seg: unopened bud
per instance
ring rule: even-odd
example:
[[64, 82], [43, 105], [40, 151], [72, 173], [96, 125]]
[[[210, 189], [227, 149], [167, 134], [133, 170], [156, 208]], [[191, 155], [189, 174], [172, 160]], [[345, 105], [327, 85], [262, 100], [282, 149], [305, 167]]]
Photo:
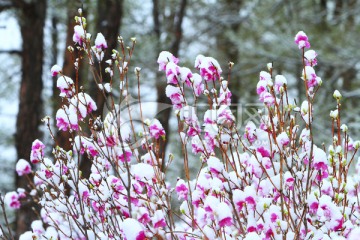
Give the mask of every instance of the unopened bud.
[[271, 71], [273, 67], [273, 64], [271, 63], [267, 63], [267, 67], [268, 71]]
[[336, 119], [337, 118], [339, 113], [338, 114], [338, 109], [335, 110], [331, 111], [330, 112], [330, 117], [334, 119]]
[[134, 70], [135, 74], [138, 75], [140, 74], [141, 68], [139, 67], [135, 67]]
[[144, 122], [145, 125], [150, 126], [151, 122], [150, 119], [145, 119]]
[[341, 100], [342, 96], [340, 92], [337, 90], [335, 90], [333, 94], [333, 96], [336, 100], [340, 101], [338, 100]]
[[342, 124], [340, 128], [343, 132], [347, 132], [348, 130], [348, 126], [346, 124]]
[[360, 141], [358, 140], [357, 140], [353, 142], [353, 145], [356, 150], [360, 148]]

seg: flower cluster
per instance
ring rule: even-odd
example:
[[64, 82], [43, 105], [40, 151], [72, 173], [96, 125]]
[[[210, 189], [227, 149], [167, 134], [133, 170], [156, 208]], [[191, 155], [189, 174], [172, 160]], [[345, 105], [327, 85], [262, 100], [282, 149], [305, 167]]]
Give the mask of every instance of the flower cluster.
[[[360, 146], [360, 141], [353, 141], [348, 134], [348, 127], [340, 121], [341, 92], [335, 90], [336, 108], [330, 114], [333, 127], [332, 142], [328, 148], [315, 144], [312, 125], [315, 99], [322, 82], [313, 68], [317, 63], [315, 50], [303, 51], [311, 46], [305, 32], [299, 32], [295, 38], [295, 42], [301, 50], [303, 66], [301, 78], [304, 82], [306, 99], [299, 106], [289, 101], [286, 76], [280, 75], [273, 76], [271, 63], [268, 71], [261, 71], [255, 91], [264, 107], [259, 112], [259, 123], [247, 122], [243, 131], [237, 128], [236, 119], [230, 108], [231, 102], [230, 79], [221, 78], [222, 70], [215, 58], [200, 55], [195, 58], [194, 71], [187, 67], [179, 65], [179, 59], [166, 51], [161, 52], [158, 59], [159, 69], [165, 73], [167, 85], [166, 94], [171, 100], [180, 128], [178, 132], [183, 151], [184, 179], [178, 178], [174, 187], [170, 185], [165, 177], [174, 155], [167, 157], [160, 154], [160, 140], [166, 140], [166, 134], [162, 125], [157, 119], [141, 119], [141, 128], [136, 128], [130, 111], [125, 111], [115, 103], [112, 86], [114, 70], [120, 73], [119, 102], [128, 105], [128, 64], [134, 47], [125, 48], [123, 38], [118, 39], [122, 49], [131, 49], [127, 52], [114, 50], [111, 59], [107, 59], [110, 82], [98, 78], [102, 74], [93, 74], [100, 94], [106, 96], [108, 112], [104, 117], [95, 116], [96, 103], [78, 84], [79, 80], [64, 76], [60, 67], [56, 65], [50, 70], [53, 76], [59, 76], [57, 83], [64, 105], [56, 112], [56, 125], [59, 131], [70, 132], [72, 150], [65, 150], [59, 146], [54, 147], [50, 157], [45, 151], [50, 149], [39, 140], [34, 140], [29, 160], [20, 159], [15, 167], [18, 175], [33, 178], [34, 188], [29, 192], [22, 189], [6, 193], [4, 201], [10, 208], [19, 209], [24, 199], [34, 198], [41, 208], [40, 219], [33, 222], [30, 230], [21, 235], [19, 239], [180, 239], [184, 240], [201, 239], [358, 239], [360, 235], [360, 207], [359, 203], [360, 161], [356, 163], [356, 175], [349, 175], [349, 169]], [[99, 33], [95, 40], [95, 45], [91, 47], [91, 35], [86, 32], [86, 20], [79, 11], [73, 41], [89, 59], [90, 66], [96, 61], [102, 61], [107, 46], [105, 38]], [[198, 159], [201, 167], [195, 178], [190, 179], [189, 159]], [[202, 114], [197, 111], [196, 102], [207, 99], [208, 109]], [[81, 161], [89, 161], [91, 165], [89, 176], [84, 176], [80, 165]], [[173, 196], [178, 198], [180, 208], [173, 207]], [[136, 79], [140, 80], [140, 68], [135, 68]], [[29, 162], [35, 165], [33, 170]]]

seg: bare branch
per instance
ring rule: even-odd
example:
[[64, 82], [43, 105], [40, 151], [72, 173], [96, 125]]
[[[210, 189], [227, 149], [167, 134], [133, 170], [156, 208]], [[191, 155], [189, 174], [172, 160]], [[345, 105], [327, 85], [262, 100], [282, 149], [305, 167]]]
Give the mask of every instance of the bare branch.
[[22, 51], [21, 50], [17, 50], [13, 49], [15, 50], [0, 50], [0, 54], [4, 54], [17, 55], [21, 55], [22, 53]]

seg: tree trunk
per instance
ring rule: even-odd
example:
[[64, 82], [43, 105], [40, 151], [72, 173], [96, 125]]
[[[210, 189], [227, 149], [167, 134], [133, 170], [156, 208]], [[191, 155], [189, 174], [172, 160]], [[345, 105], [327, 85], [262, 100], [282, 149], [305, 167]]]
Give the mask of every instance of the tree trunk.
[[[19, 21], [22, 38], [22, 76], [19, 97], [19, 111], [17, 116], [16, 127], [15, 142], [18, 159], [29, 159], [32, 143], [35, 139], [41, 137], [39, 126], [41, 122], [43, 104], [41, 96], [43, 85], [42, 79], [43, 67], [43, 47], [44, 27], [46, 11], [46, 0], [38, 0], [36, 1], [14, 1], [19, 13]], [[31, 222], [38, 216], [33, 212], [34, 203], [30, 201], [23, 204], [16, 215], [16, 235], [18, 236], [22, 233], [30, 229]], [[28, 189], [29, 183], [26, 178], [16, 176], [16, 187], [21, 188]]]
[[[107, 42], [108, 47], [104, 55], [104, 59], [100, 65], [101, 74], [103, 78], [108, 76], [108, 74], [105, 75], [105, 69], [108, 65], [104, 62], [111, 58], [112, 50], [117, 48], [117, 39], [119, 35], [121, 25], [121, 21], [123, 16], [123, 0], [103, 0], [98, 2], [98, 6], [97, 7], [98, 11], [97, 13], [98, 17], [96, 29], [96, 34], [99, 32], [103, 34]], [[105, 101], [104, 96], [98, 92], [98, 88], [93, 81], [90, 86], [91, 91], [93, 96], [96, 101], [98, 108], [97, 113], [99, 115], [103, 114], [103, 109]]]

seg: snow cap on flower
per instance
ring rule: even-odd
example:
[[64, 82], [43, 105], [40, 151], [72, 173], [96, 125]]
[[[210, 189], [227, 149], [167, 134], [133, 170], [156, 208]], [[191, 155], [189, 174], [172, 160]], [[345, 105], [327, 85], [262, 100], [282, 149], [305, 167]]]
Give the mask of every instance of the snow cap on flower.
[[57, 76], [62, 70], [62, 68], [58, 65], [54, 65], [50, 68], [52, 69], [50, 70], [53, 77]]
[[162, 210], [156, 210], [152, 218], [151, 219], [153, 223], [154, 228], [162, 228], [166, 226], [166, 223], [164, 214]]
[[24, 159], [19, 159], [19, 160], [16, 165], [16, 171], [19, 177], [20, 176], [26, 175], [30, 173], [31, 173], [31, 167], [29, 162]]
[[126, 218], [121, 224], [121, 229], [123, 237], [127, 240], [145, 240], [146, 238], [143, 225], [139, 222], [137, 220], [130, 218]]
[[178, 84], [181, 77], [180, 76], [180, 67], [176, 64], [173, 62], [169, 62], [168, 64], [167, 62], [165, 73], [166, 73], [167, 83], [170, 84], [174, 84], [174, 85]]
[[180, 88], [172, 85], [168, 85], [165, 90], [166, 95], [171, 101], [173, 105], [174, 109], [181, 109], [183, 105], [184, 101], [184, 99]]
[[316, 58], [318, 54], [313, 50], [309, 50], [304, 53], [305, 60], [305, 64], [308, 66], [316, 66], [317, 64], [317, 60]]
[[97, 35], [95, 41], [95, 45], [97, 49], [102, 50], [106, 49], [108, 48], [107, 43], [105, 39], [105, 38], [102, 33], [97, 33]]
[[282, 75], [276, 75], [275, 78], [275, 82], [274, 86], [276, 94], [277, 93], [281, 93], [282, 91], [283, 86], [288, 84], [287, 83], [287, 82], [286, 78]]
[[133, 176], [137, 179], [142, 180], [150, 180], [154, 177], [155, 177], [154, 167], [149, 164], [145, 163], [136, 163], [138, 164], [131, 165], [131, 169], [130, 171]]
[[203, 84], [202, 78], [198, 73], [194, 73], [194, 75], [193, 73], [191, 79], [193, 83], [193, 88], [195, 96], [198, 97], [203, 93], [205, 87], [204, 86], [204, 82]]
[[302, 31], [300, 31], [296, 34], [295, 38], [295, 42], [298, 46], [299, 49], [306, 48], [310, 48], [310, 43], [309, 43], [307, 35]]
[[82, 118], [84, 118], [90, 113], [97, 110], [97, 107], [95, 101], [86, 93], [80, 92], [82, 93], [80, 93], [76, 95], [70, 100], [71, 104], [70, 108], [74, 107], [79, 113]]
[[204, 55], [200, 54], [195, 58], [195, 60], [194, 67], [199, 69], [202, 62], [205, 57]]
[[33, 231], [27, 231], [25, 232], [19, 236], [19, 240], [29, 240], [38, 239], [37, 234], [32, 232]]
[[314, 157], [313, 163], [316, 170], [327, 170], [328, 161], [326, 153], [321, 149], [315, 146], [314, 145], [313, 152], [313, 159]]
[[265, 71], [261, 71], [259, 74], [259, 81], [265, 81], [267, 84], [270, 80], [271, 82], [271, 77], [270, 73], [269, 73]]
[[211, 57], [204, 57], [201, 59], [201, 63], [199, 66], [200, 74], [204, 79], [206, 81], [215, 81], [213, 80], [219, 79], [222, 72], [222, 70], [217, 60]]
[[230, 106], [225, 105], [221, 105], [219, 109], [217, 111], [217, 124], [222, 125], [229, 126], [227, 127], [231, 126], [234, 121], [235, 121], [235, 117], [231, 111], [229, 107]]
[[193, 75], [190, 69], [186, 67], [181, 67], [180, 70], [180, 82], [185, 83], [186, 83], [187, 86], [190, 86], [191, 84], [190, 79], [191, 79]]
[[287, 134], [285, 133], [287, 132], [283, 132], [279, 134], [276, 139], [278, 144], [282, 147], [283, 147], [289, 144], [290, 140]]
[[215, 174], [222, 173], [224, 170], [224, 165], [217, 157], [211, 156], [210, 156], [207, 161], [208, 167], [210, 172], [215, 173]]
[[74, 87], [74, 83], [72, 79], [66, 76], [60, 76], [57, 80], [57, 87], [60, 91], [59, 97], [71, 97], [73, 94], [75, 90]]
[[220, 227], [229, 226], [231, 226], [233, 223], [232, 212], [229, 206], [224, 202], [220, 202], [217, 207], [215, 213], [216, 216]]
[[80, 45], [82, 45], [83, 42], [86, 36], [85, 37], [85, 32], [83, 26], [77, 25], [73, 27], [75, 28], [74, 29], [73, 40], [74, 42]]
[[256, 125], [251, 121], [250, 121], [246, 124], [245, 129], [244, 138], [245, 138], [251, 143], [253, 143], [256, 139]]
[[38, 235], [42, 235], [45, 231], [44, 227], [43, 229], [43, 224], [41, 220], [35, 220], [31, 223], [31, 227], [34, 233], [36, 233]]
[[179, 62], [179, 59], [173, 56], [173, 54], [167, 51], [162, 51], [159, 55], [158, 60], [157, 58], [157, 62], [159, 65], [159, 71], [165, 71], [166, 69], [166, 65], [170, 62], [172, 62], [176, 64]]
[[[77, 115], [75, 111], [70, 111], [67, 106], [63, 106], [62, 108], [58, 109], [58, 110], [56, 114], [56, 126], [62, 131], [66, 131], [70, 129], [75, 130], [75, 131], [78, 130], [78, 120]], [[70, 108], [73, 110], [76, 110], [72, 108]]]

